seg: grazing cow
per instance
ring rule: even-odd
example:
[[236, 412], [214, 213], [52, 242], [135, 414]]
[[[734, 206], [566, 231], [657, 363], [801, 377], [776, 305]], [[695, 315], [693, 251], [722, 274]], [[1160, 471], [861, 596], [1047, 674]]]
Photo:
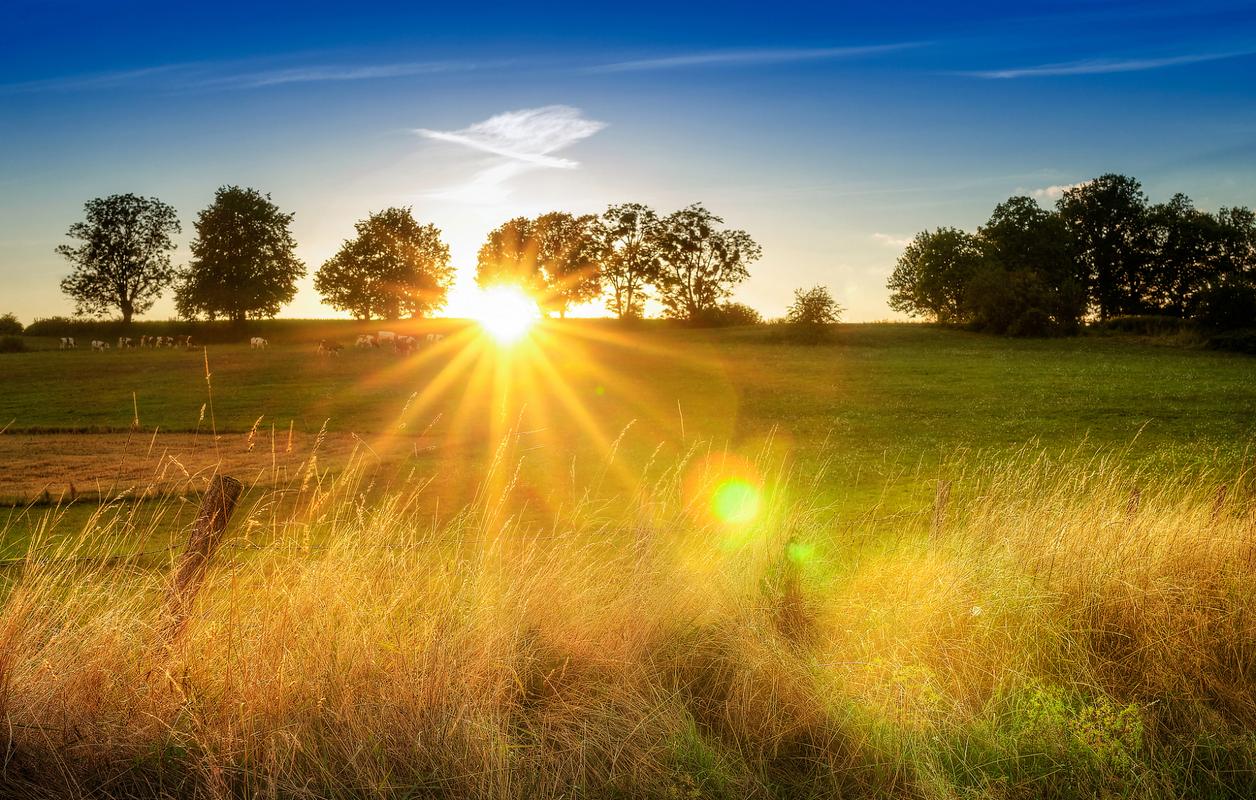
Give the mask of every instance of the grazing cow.
[[374, 348], [378, 347], [378, 343], [374, 337], [368, 334], [359, 334], [355, 342], [355, 347], [362, 349], [363, 348]]
[[250, 344], [251, 349], [265, 349], [269, 346], [268, 340], [262, 337], [251, 337]]
[[408, 354], [414, 352], [417, 348], [417, 338], [410, 336], [399, 336], [394, 343], [394, 351], [399, 354]]
[[73, 337], [60, 337], [60, 349], [76, 349], [76, 344]]
[[130, 337], [119, 337], [117, 345], [119, 349], [126, 349], [133, 348], [133, 339]]
[[391, 331], [379, 331], [376, 337], [377, 345], [381, 345], [386, 342], [394, 342], [396, 338], [396, 334]]
[[110, 349], [109, 343], [101, 340], [93, 340], [91, 343], [91, 349], [94, 351], [98, 351], [102, 352]]
[[441, 341], [445, 338], [445, 334], [430, 333], [426, 335], [426, 341], [429, 343], [436, 343]]
[[321, 340], [317, 351], [321, 355], [339, 355], [343, 348], [341, 344], [334, 342], [329, 342], [325, 340]]

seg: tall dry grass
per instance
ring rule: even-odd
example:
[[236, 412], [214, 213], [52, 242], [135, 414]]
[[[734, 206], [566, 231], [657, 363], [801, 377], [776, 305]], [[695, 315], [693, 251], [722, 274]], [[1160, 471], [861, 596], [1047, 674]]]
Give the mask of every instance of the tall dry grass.
[[1118, 459], [1053, 459], [1030, 452], [1010, 461], [968, 464], [935, 528], [933, 510], [848, 516], [808, 499], [808, 479], [772, 469], [758, 518], [734, 529], [705, 513], [718, 473], [687, 459], [633, 496], [554, 509], [539, 518], [520, 507], [504, 460], [473, 505], [441, 520], [418, 511], [421, 486], [372, 487], [369, 471], [354, 468], [332, 481], [302, 480], [283, 493], [256, 492], [237, 514], [231, 536], [181, 638], [161, 640], [166, 569], [137, 558], [95, 559], [122, 538], [142, 543], [145, 518], [102, 512], [81, 531], [58, 531], [53, 511], [28, 560], [4, 572], [0, 632], [0, 790], [12, 797], [913, 797], [1238, 797], [1256, 794], [1256, 583], [1256, 525], [1250, 484], [1232, 476], [1219, 503], [1218, 479], [1160, 480], [1123, 470]]

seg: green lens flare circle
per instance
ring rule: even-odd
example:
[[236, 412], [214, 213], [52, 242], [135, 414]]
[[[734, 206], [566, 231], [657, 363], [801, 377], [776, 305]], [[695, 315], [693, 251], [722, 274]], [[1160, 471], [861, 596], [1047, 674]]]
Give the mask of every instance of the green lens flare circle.
[[761, 501], [761, 494], [758, 488], [748, 481], [741, 479], [728, 479], [716, 487], [712, 499], [712, 509], [715, 516], [724, 523], [732, 525], [744, 525], [754, 521], [760, 511]]

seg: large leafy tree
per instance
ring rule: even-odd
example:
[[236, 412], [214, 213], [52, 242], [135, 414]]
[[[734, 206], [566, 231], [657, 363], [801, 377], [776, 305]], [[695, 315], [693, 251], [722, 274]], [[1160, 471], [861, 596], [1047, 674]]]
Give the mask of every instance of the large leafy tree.
[[891, 293], [889, 304], [894, 310], [944, 323], [963, 322], [966, 318], [965, 300], [969, 284], [975, 275], [989, 265], [988, 256], [978, 237], [956, 228], [941, 228], [917, 234], [900, 255], [888, 283]]
[[602, 292], [601, 275], [605, 237], [598, 218], [592, 215], [577, 216], [564, 212], [552, 212], [533, 219], [522, 217], [513, 218], [490, 232], [478, 255], [476, 279], [480, 286], [513, 284], [532, 296], [545, 311], [564, 314], [572, 305], [596, 299]]
[[169, 256], [175, 247], [173, 237], [182, 231], [174, 208], [155, 198], [146, 198], [128, 193], [93, 199], [85, 204], [85, 219], [71, 225], [66, 235], [81, 242], [77, 246], [62, 245], [55, 250], [71, 262], [75, 268], [61, 283], [61, 289], [75, 301], [76, 313], [97, 315], [118, 309], [124, 322], [129, 323], [134, 315], [147, 311], [177, 276]]
[[404, 315], [422, 317], [444, 306], [454, 275], [448, 246], [442, 240], [440, 230], [431, 224], [421, 224], [414, 219], [410, 208], [393, 207], [373, 214], [355, 225], [357, 236], [345, 241], [340, 250], [319, 269], [315, 276], [315, 287], [331, 307], [352, 312], [359, 319], [381, 318], [396, 319]]
[[[1035, 309], [1048, 316], [1054, 325], [1061, 329], [1074, 329], [1086, 312], [1085, 276], [1078, 273], [1077, 265], [1070, 253], [1063, 221], [1058, 213], [1043, 208], [1029, 196], [1015, 196], [996, 206], [989, 220], [978, 232], [978, 239], [988, 259], [991, 274], [983, 276], [980, 292], [970, 289], [966, 302], [972, 315], [989, 317], [992, 310], [1005, 317]], [[989, 299], [1005, 293], [1019, 286], [1018, 296], [1022, 302], [1009, 304], [1000, 299], [992, 309], [987, 301], [985, 310], [976, 308], [979, 297]], [[1003, 292], [988, 292], [992, 284], [997, 284]], [[991, 325], [974, 320], [985, 327], [1004, 328], [999, 324]]]
[[1147, 264], [1152, 248], [1148, 218], [1147, 198], [1137, 180], [1123, 175], [1106, 174], [1064, 193], [1057, 205], [1068, 234], [1073, 256], [1086, 277], [1092, 301], [1101, 319], [1121, 314], [1140, 313], [1148, 307]]
[[265, 195], [255, 189], [226, 186], [217, 190], [213, 202], [199, 213], [195, 226], [197, 237], [191, 242], [192, 260], [182, 274], [176, 293], [177, 309], [182, 316], [192, 318], [203, 314], [210, 319], [223, 317], [238, 323], [250, 317], [272, 317], [295, 296], [297, 280], [305, 274], [305, 266], [294, 254], [296, 243], [290, 229], [294, 214], [283, 212]]
[[606, 306], [621, 319], [640, 318], [643, 314], [643, 308], [647, 286], [657, 279], [660, 262], [660, 223], [657, 215], [650, 207], [637, 203], [611, 205], [602, 215], [605, 260], [602, 267], [602, 275], [611, 292]]
[[713, 214], [699, 203], [671, 214], [661, 220], [659, 228], [659, 269], [654, 283], [668, 316], [698, 322], [716, 312], [721, 301], [730, 296], [734, 287], [749, 277], [748, 265], [761, 258], [762, 250], [746, 231], [720, 229], [723, 219]]
[[1188, 197], [1180, 193], [1174, 195], [1168, 202], [1151, 206], [1148, 212], [1149, 234], [1152, 240], [1153, 256], [1148, 263], [1146, 280], [1148, 304], [1157, 310], [1185, 317], [1194, 305], [1197, 295], [1220, 274], [1217, 256], [1221, 233], [1217, 218], [1196, 208]]

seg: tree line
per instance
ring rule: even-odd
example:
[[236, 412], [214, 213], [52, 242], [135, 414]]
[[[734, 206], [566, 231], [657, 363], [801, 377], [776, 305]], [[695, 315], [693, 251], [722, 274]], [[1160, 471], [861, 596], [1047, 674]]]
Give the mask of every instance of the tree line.
[[[74, 301], [77, 315], [119, 314], [125, 324], [149, 309], [171, 287], [181, 318], [233, 321], [273, 317], [295, 297], [297, 281], [306, 274], [291, 230], [294, 214], [282, 211], [268, 195], [249, 187], [223, 186], [195, 219], [190, 261], [180, 269], [170, 260], [181, 226], [174, 208], [156, 198], [119, 194], [86, 202], [84, 218], [67, 230], [75, 244], [56, 248], [73, 266], [60, 286]], [[727, 301], [735, 287], [749, 276], [748, 266], [760, 258], [762, 250], [747, 232], [725, 228], [722, 219], [698, 203], [663, 216], [641, 203], [611, 205], [600, 215], [560, 212], [510, 219], [489, 233], [477, 256], [476, 279], [481, 286], [512, 284], [531, 294], [545, 312], [563, 315], [574, 305], [605, 298], [608, 310], [624, 320], [643, 316], [646, 298], [655, 297], [669, 317], [705, 323], [746, 311]], [[444, 307], [455, 276], [448, 247], [436, 225], [416, 221], [409, 207], [392, 207], [372, 214], [355, 224], [355, 234], [314, 273], [314, 285], [326, 304], [364, 320], [426, 316]]]
[[918, 233], [899, 258], [888, 283], [891, 308], [911, 315], [998, 333], [1033, 335], [1075, 332], [1086, 318], [1106, 320], [1129, 315], [1159, 315], [1195, 320], [1216, 331], [1256, 327], [1256, 213], [1245, 207], [1221, 208], [1216, 214], [1197, 209], [1185, 194], [1176, 194], [1166, 203], [1151, 204], [1138, 181], [1125, 175], [1108, 174], [1066, 190], [1052, 209], [1043, 208], [1033, 198], [1017, 195], [998, 205], [985, 225], [973, 233], [950, 227]]

